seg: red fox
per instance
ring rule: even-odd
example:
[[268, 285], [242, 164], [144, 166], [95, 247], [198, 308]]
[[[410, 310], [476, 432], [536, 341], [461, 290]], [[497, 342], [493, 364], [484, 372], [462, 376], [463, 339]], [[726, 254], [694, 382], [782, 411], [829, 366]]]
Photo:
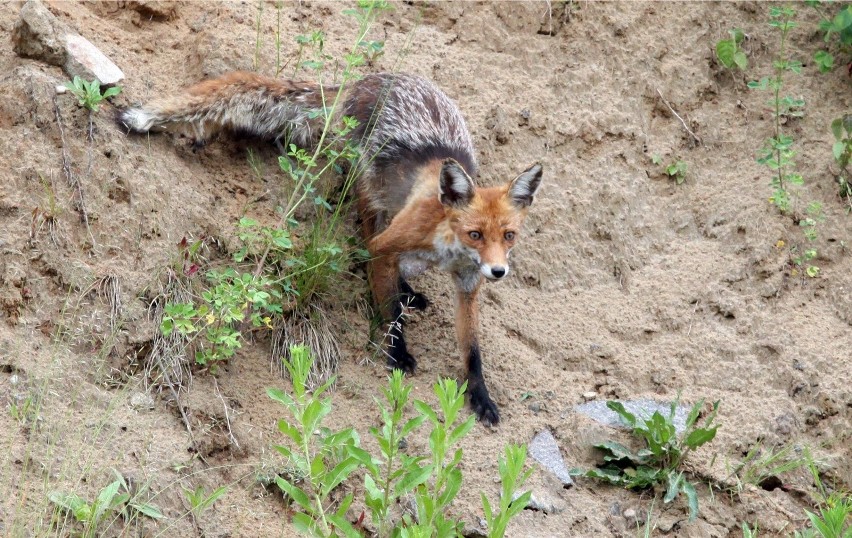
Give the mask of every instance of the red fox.
[[339, 114], [354, 117], [359, 125], [347, 135], [362, 150], [356, 192], [363, 237], [371, 255], [367, 270], [373, 297], [389, 327], [388, 365], [412, 374], [417, 363], [407, 350], [400, 318], [404, 306], [425, 309], [429, 301], [410, 287], [407, 280], [433, 266], [450, 273], [456, 285], [455, 316], [458, 345], [466, 363], [470, 404], [480, 420], [493, 425], [499, 421], [498, 411], [488, 392], [483, 376], [478, 335], [477, 295], [483, 280], [498, 281], [509, 275], [508, 257], [520, 234], [523, 220], [540, 186], [543, 166], [535, 164], [504, 185], [487, 188], [476, 187], [477, 165], [472, 139], [458, 107], [437, 86], [422, 77], [403, 74], [372, 74], [341, 87], [273, 79], [248, 72], [233, 72], [217, 79], [204, 81], [174, 96], [156, 99], [142, 106], [119, 111], [117, 120], [126, 130], [138, 133], [160, 130], [185, 130], [202, 146], [215, 132], [223, 130], [278, 142], [284, 138], [306, 149], [317, 143], [324, 119], [311, 112], [338, 98]]

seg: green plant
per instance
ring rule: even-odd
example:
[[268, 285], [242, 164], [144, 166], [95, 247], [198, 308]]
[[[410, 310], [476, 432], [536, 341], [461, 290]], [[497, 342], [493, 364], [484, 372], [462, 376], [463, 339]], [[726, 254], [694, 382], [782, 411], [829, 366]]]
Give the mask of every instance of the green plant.
[[494, 513], [486, 496], [481, 493], [481, 498], [487, 526], [489, 538], [503, 538], [509, 521], [527, 506], [531, 497], [531, 491], [527, 491], [517, 496], [518, 489], [522, 486], [532, 473], [532, 469], [525, 472], [523, 470], [527, 452], [526, 445], [507, 445], [505, 449], [504, 457], [499, 459], [498, 464], [502, 487], [499, 502], [499, 511]]
[[798, 531], [793, 534], [797, 538], [852, 538], [852, 496], [840, 494], [832, 494], [817, 509], [818, 513], [804, 510], [811, 523], [811, 527], [802, 531]]
[[[462, 536], [463, 524], [449, 515], [448, 510], [462, 483], [461, 461], [463, 454], [460, 448], [453, 449], [475, 424], [474, 415], [462, 421], [458, 415], [464, 404], [464, 385], [460, 388], [454, 380], [442, 380], [433, 387], [440, 406], [438, 412], [422, 400], [413, 403], [420, 415], [409, 420], [404, 417], [411, 390], [400, 371], [393, 371], [384, 392], [385, 402], [376, 400], [381, 416], [381, 426], [370, 430], [379, 447], [380, 457], [374, 457], [360, 447], [360, 438], [353, 428], [333, 432], [321, 424], [331, 411], [331, 399], [323, 396], [334, 379], [311, 393], [305, 388], [313, 359], [305, 347], [293, 346], [285, 365], [290, 374], [293, 396], [277, 389], [267, 389], [268, 395], [286, 407], [292, 419], [279, 420], [279, 429], [289, 440], [289, 444], [274, 447], [288, 460], [288, 476], [277, 476], [276, 484], [300, 509], [293, 516], [293, 523], [299, 531], [312, 536], [361, 536], [345, 516], [354, 497], [351, 492], [338, 502], [330, 500], [332, 491], [359, 469], [364, 471], [365, 504], [369, 510], [378, 537], [439, 537]], [[527, 505], [530, 493], [516, 494], [530, 473], [523, 471], [526, 454], [526, 446], [506, 446], [505, 457], [498, 462], [503, 489], [498, 511], [494, 512], [486, 498], [482, 496], [490, 537], [503, 537], [508, 522]], [[430, 456], [409, 456], [403, 452], [402, 443], [428, 421], [431, 425], [429, 436]], [[400, 521], [391, 520], [390, 510], [402, 497], [413, 493], [416, 519], [405, 513]]]
[[223, 486], [217, 488], [208, 494], [202, 486], [197, 486], [195, 490], [183, 489], [185, 496], [190, 506], [190, 511], [196, 530], [198, 527], [198, 521], [201, 515], [207, 510], [221, 497], [227, 492], [227, 487]]
[[[688, 170], [688, 164], [677, 157], [676, 159], [663, 167], [663, 173], [670, 178], [675, 180], [678, 185], [682, 184], [685, 181]], [[658, 166], [662, 166], [664, 162], [660, 155], [654, 154], [651, 158], [652, 163]]]
[[89, 502], [75, 493], [53, 492], [49, 495], [49, 500], [63, 510], [71, 514], [75, 520], [83, 525], [82, 537], [92, 537], [100, 535], [99, 528], [108, 518], [120, 513], [126, 518], [132, 517], [129, 511], [137, 512], [153, 519], [159, 519], [163, 517], [158, 508], [151, 504], [141, 502], [137, 500], [138, 495], [131, 495], [127, 484], [122, 475], [114, 471], [117, 479], [99, 491], [97, 498], [93, 502]]
[[717, 41], [715, 49], [716, 55], [722, 65], [728, 69], [736, 67], [742, 70], [746, 69], [748, 65], [748, 60], [744, 52], [738, 48], [740, 44], [744, 39], [745, 35], [741, 28], [734, 28], [729, 31], [731, 38]]
[[383, 538], [391, 535], [393, 525], [389, 518], [389, 511], [399, 498], [407, 494], [428, 479], [433, 470], [431, 466], [421, 465], [423, 458], [407, 456], [400, 448], [401, 443], [426, 420], [425, 414], [405, 421], [403, 414], [409, 400], [411, 386], [404, 384], [402, 371], [394, 370], [391, 374], [388, 385], [383, 391], [385, 402], [375, 400], [383, 419], [381, 428], [371, 428], [370, 433], [377, 441], [382, 458], [366, 462], [366, 472], [364, 477], [365, 493], [365, 504], [370, 509], [377, 536]]
[[702, 427], [697, 425], [698, 416], [704, 404], [702, 399], [693, 406], [687, 418], [684, 433], [677, 435], [674, 419], [678, 401], [673, 402], [667, 417], [656, 411], [647, 419], [641, 420], [626, 410], [619, 401], [607, 401], [607, 407], [616, 412], [632, 430], [633, 435], [643, 441], [644, 447], [635, 453], [616, 441], [607, 441], [594, 446], [604, 453], [603, 462], [598, 468], [585, 471], [574, 469], [573, 474], [597, 479], [629, 489], [646, 489], [662, 484], [666, 484], [665, 503], [672, 502], [682, 491], [687, 498], [691, 521], [698, 515], [698, 499], [694, 485], [685, 477], [681, 465], [690, 452], [709, 442], [715, 437], [718, 426], [713, 424], [720, 402], [715, 402]]
[[839, 169], [837, 176], [840, 196], [846, 199], [849, 204], [849, 210], [852, 210], [852, 174], [849, 169], [849, 164], [852, 157], [852, 114], [848, 114], [832, 121], [831, 128], [835, 141], [832, 147], [832, 152], [835, 162]]
[[[827, 15], [823, 10], [823, 2], [819, 0], [809, 0], [805, 3], [817, 11], [820, 17], [819, 29], [825, 33], [824, 42], [832, 49], [848, 56], [852, 49], [852, 5], [842, 6], [834, 16]], [[836, 67], [834, 54], [830, 50], [822, 49], [815, 52], [813, 58], [820, 72], [830, 72]], [[837, 41], [833, 41], [833, 35], [837, 35]]]
[[741, 492], [745, 484], [760, 487], [773, 479], [778, 479], [782, 475], [808, 466], [812, 459], [809, 448], [799, 449], [790, 443], [781, 448], [773, 447], [765, 447], [760, 443], [756, 443], [746, 454], [742, 461], [731, 470], [729, 478], [737, 478], [736, 491]]
[[[788, 57], [787, 48], [790, 31], [798, 26], [793, 19], [797, 12], [792, 8], [772, 6], [769, 10], [770, 20], [768, 24], [779, 32], [779, 47], [777, 55], [773, 62], [774, 77], [763, 77], [760, 81], [747, 83], [750, 89], [770, 90], [773, 96], [769, 103], [774, 116], [774, 136], [767, 139], [757, 158], [758, 163], [766, 166], [772, 173], [770, 203], [774, 204], [782, 214], [790, 214], [798, 223], [808, 241], [813, 242], [817, 237], [817, 225], [821, 218], [821, 204], [814, 202], [808, 204], [805, 217], [794, 215], [796, 192], [790, 188], [804, 185], [804, 177], [795, 170], [796, 164], [793, 159], [797, 151], [793, 150], [794, 138], [784, 133], [782, 118], [794, 118], [803, 116], [804, 99], [782, 95], [785, 73], [801, 74], [802, 63]], [[816, 249], [793, 245], [791, 249], [791, 260], [796, 267], [803, 268], [806, 275], [813, 278], [819, 275], [819, 267], [808, 263], [817, 257]]]
[[[293, 523], [299, 531], [312, 536], [333, 537], [339, 532], [347, 536], [359, 536], [345, 516], [354, 496], [350, 493], [335, 507], [329, 498], [331, 492], [359, 467], [359, 462], [372, 462], [369, 455], [358, 447], [360, 439], [352, 427], [334, 433], [322, 425], [323, 420], [331, 411], [331, 399], [322, 396], [333, 382], [333, 378], [310, 394], [306, 389], [306, 381], [311, 368], [312, 358], [304, 346], [293, 346], [290, 351], [290, 360], [285, 362], [292, 383], [293, 397], [278, 389], [267, 389], [269, 397], [285, 406], [293, 418], [293, 422], [283, 419], [278, 422], [279, 430], [290, 439], [293, 447], [281, 445], [275, 447], [288, 461], [296, 471], [296, 476], [289, 479], [280, 476], [276, 478], [277, 486], [303, 510], [293, 514]], [[305, 482], [303, 487], [297, 486], [295, 477]]]
[[758, 538], [758, 528], [756, 525], [753, 529], [745, 522], [742, 524], [743, 538]]
[[99, 108], [99, 104], [106, 99], [118, 95], [121, 91], [121, 87], [115, 86], [107, 89], [101, 94], [100, 82], [96, 79], [91, 82], [82, 79], [78, 76], [75, 76], [73, 81], [65, 82], [64, 86], [74, 95], [78, 98], [79, 104], [93, 112], [97, 112]]

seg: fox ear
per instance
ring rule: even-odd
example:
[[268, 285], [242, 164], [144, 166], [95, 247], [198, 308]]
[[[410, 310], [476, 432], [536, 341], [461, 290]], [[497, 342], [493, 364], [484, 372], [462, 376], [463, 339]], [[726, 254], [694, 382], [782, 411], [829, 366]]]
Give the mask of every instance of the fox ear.
[[439, 187], [439, 195], [441, 203], [446, 206], [455, 207], [463, 207], [468, 205], [472, 199], [475, 191], [475, 187], [473, 181], [458, 162], [452, 159], [446, 159], [443, 164], [440, 174]]
[[520, 208], [525, 208], [531, 205], [535, 195], [541, 184], [542, 172], [542, 167], [540, 163], [536, 163], [513, 180], [510, 184], [508, 194], [513, 204]]

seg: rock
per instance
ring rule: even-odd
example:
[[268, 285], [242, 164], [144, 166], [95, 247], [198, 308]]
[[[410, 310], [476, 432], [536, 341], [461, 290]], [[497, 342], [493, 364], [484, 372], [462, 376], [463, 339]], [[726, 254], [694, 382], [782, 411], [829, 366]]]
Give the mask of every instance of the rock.
[[[597, 400], [575, 406], [576, 411], [602, 424], [613, 427], [627, 428], [622, 419], [618, 414], [608, 408], [605, 401]], [[643, 399], [637, 400], [620, 401], [624, 406], [626, 410], [641, 419], [646, 419], [651, 417], [656, 410], [663, 415], [667, 417], [670, 412], [670, 404], [657, 402], [652, 400]], [[682, 405], [675, 409], [674, 423], [676, 430], [680, 435], [686, 429], [686, 421], [690, 408]]]
[[636, 517], [636, 511], [633, 509], [628, 509], [623, 512], [623, 517], [628, 520], [634, 520]]
[[177, 2], [173, 0], [134, 0], [130, 2], [129, 7], [137, 12], [142, 16], [157, 21], [163, 21], [175, 19], [177, 15]]
[[153, 398], [150, 394], [143, 392], [133, 394], [130, 399], [130, 403], [131, 407], [138, 411], [142, 411], [151, 410], [155, 408], [155, 402]]
[[19, 56], [36, 59], [52, 65], [61, 66], [70, 77], [79, 76], [87, 80], [97, 79], [104, 85], [112, 85], [122, 80], [125, 76], [120, 69], [90, 42], [54, 16], [39, 0], [28, 0], [21, 9], [20, 18], [15, 25], [12, 38], [14, 50]]
[[583, 399], [588, 402], [589, 401], [595, 400], [597, 396], [597, 392], [593, 391], [587, 391], [589, 392], [584, 392], [582, 395]]
[[569, 487], [573, 486], [573, 481], [565, 464], [557, 443], [551, 432], [547, 430], [544, 430], [535, 436], [529, 446], [528, 451], [529, 455], [560, 480], [564, 487]]
[[549, 514], [557, 514], [564, 511], [567, 505], [563, 497], [564, 488], [561, 482], [554, 475], [538, 473], [532, 476], [529, 482], [525, 483], [523, 487], [513, 495], [513, 500], [515, 500], [526, 491], [531, 491], [530, 499], [526, 509], [539, 511]]

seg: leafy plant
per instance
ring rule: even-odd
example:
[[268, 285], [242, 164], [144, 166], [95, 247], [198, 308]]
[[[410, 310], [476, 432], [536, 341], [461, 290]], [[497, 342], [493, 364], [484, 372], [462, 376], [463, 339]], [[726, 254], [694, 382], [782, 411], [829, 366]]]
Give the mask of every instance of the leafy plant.
[[382, 417], [382, 428], [371, 428], [370, 433], [377, 441], [382, 457], [366, 463], [366, 471], [364, 479], [365, 491], [365, 504], [370, 509], [377, 536], [383, 538], [391, 535], [393, 525], [389, 518], [389, 511], [399, 498], [409, 493], [429, 478], [434, 468], [428, 465], [422, 465], [424, 458], [407, 456], [400, 448], [406, 437], [419, 428], [426, 419], [424, 414], [405, 421], [403, 414], [409, 401], [411, 386], [404, 384], [402, 371], [393, 370], [389, 379], [388, 387], [383, 389], [385, 402], [375, 400]]
[[[685, 181], [688, 170], [688, 164], [677, 157], [676, 159], [663, 167], [663, 173], [670, 178], [675, 180], [678, 185], [682, 184]], [[659, 155], [655, 154], [651, 157], [652, 163], [659, 166], [662, 166], [664, 161]]]
[[739, 45], [744, 39], [745, 35], [741, 28], [734, 28], [729, 31], [731, 38], [717, 41], [715, 49], [716, 55], [722, 65], [728, 69], [736, 67], [742, 70], [746, 69], [748, 65], [748, 60], [744, 52], [739, 49]]
[[[814, 8], [820, 15], [819, 29], [825, 33], [824, 42], [829, 45], [829, 48], [847, 55], [852, 51], [852, 5], [843, 5], [834, 16], [828, 15], [822, 9], [823, 2], [816, 0], [810, 0], [805, 3]], [[830, 72], [836, 67], [834, 54], [829, 50], [822, 49], [815, 52], [813, 58], [820, 72]], [[833, 39], [836, 34], [837, 40]]]
[[208, 494], [202, 486], [198, 486], [194, 490], [184, 489], [184, 493], [190, 506], [190, 511], [196, 530], [198, 527], [198, 521], [203, 513], [207, 510], [221, 497], [227, 492], [227, 487], [223, 486], [217, 488]]
[[518, 489], [522, 486], [532, 473], [532, 469], [525, 472], [523, 470], [528, 449], [523, 445], [507, 445], [505, 449], [504, 457], [498, 460], [498, 466], [502, 486], [498, 512], [493, 512], [491, 505], [485, 495], [481, 493], [481, 497], [489, 538], [503, 538], [509, 521], [527, 506], [531, 497], [531, 490], [518, 495]]
[[811, 528], [802, 531], [798, 531], [793, 535], [797, 538], [813, 538], [817, 537], [826, 538], [852, 538], [852, 499], [849, 495], [835, 494], [828, 498], [818, 508], [818, 513], [807, 511], [804, 511], [811, 523]]
[[345, 516], [354, 496], [350, 493], [336, 507], [329, 499], [330, 493], [363, 463], [372, 462], [371, 457], [359, 447], [359, 437], [352, 427], [334, 433], [322, 425], [323, 420], [331, 411], [331, 398], [321, 397], [333, 383], [334, 377], [311, 393], [306, 391], [306, 382], [313, 361], [305, 346], [293, 346], [290, 351], [290, 360], [284, 363], [292, 380], [293, 397], [279, 389], [267, 389], [269, 397], [285, 406], [294, 420], [281, 419], [278, 425], [280, 431], [290, 439], [292, 446], [279, 445], [275, 447], [289, 462], [294, 468], [298, 477], [304, 481], [304, 487], [297, 486], [293, 478], [277, 477], [276, 482], [279, 487], [302, 511], [293, 514], [293, 522], [298, 531], [313, 536], [330, 537], [340, 532], [347, 536], [359, 536]]
[[106, 99], [118, 95], [121, 91], [121, 87], [115, 86], [106, 89], [102, 94], [100, 86], [100, 82], [96, 79], [90, 82], [80, 78], [79, 76], [75, 76], [73, 81], [65, 82], [64, 86], [74, 95], [78, 98], [79, 104], [93, 112], [97, 112], [99, 108], [99, 104]]
[[[279, 429], [289, 440], [289, 444], [274, 447], [286, 458], [292, 470], [276, 479], [277, 485], [300, 510], [293, 515], [293, 523], [299, 531], [312, 536], [361, 536], [345, 515], [353, 500], [352, 492], [338, 502], [331, 501], [331, 493], [345, 480], [359, 470], [364, 470], [365, 504], [369, 510], [378, 537], [453, 537], [462, 535], [463, 524], [449, 515], [448, 510], [462, 485], [461, 448], [454, 448], [476, 423], [474, 415], [462, 421], [458, 415], [464, 404], [464, 385], [460, 388], [454, 380], [442, 380], [433, 387], [439, 403], [437, 411], [423, 401], [415, 401], [413, 405], [420, 414], [416, 418], [405, 419], [411, 389], [400, 371], [393, 371], [384, 392], [385, 401], [376, 401], [382, 418], [382, 426], [369, 430], [379, 446], [380, 457], [374, 457], [361, 448], [358, 434], [351, 428], [333, 432], [321, 424], [331, 410], [331, 399], [323, 396], [333, 379], [310, 394], [305, 386], [313, 359], [305, 347], [293, 346], [286, 364], [292, 382], [293, 396], [277, 389], [267, 389], [268, 395], [286, 407], [292, 418], [279, 420]], [[490, 537], [501, 538], [509, 521], [526, 506], [530, 493], [516, 494], [530, 474], [523, 471], [526, 454], [526, 446], [506, 446], [505, 457], [498, 460], [503, 492], [498, 509], [495, 513], [483, 495], [483, 500]], [[431, 424], [428, 456], [409, 456], [403, 452], [404, 440], [427, 422]], [[404, 496], [413, 494], [416, 519], [405, 513], [400, 522], [391, 519], [390, 510]]]
[[644, 489], [666, 484], [665, 503], [671, 502], [682, 492], [687, 498], [691, 521], [698, 515], [698, 499], [694, 485], [685, 477], [681, 465], [690, 452], [709, 442], [715, 437], [718, 426], [713, 424], [720, 402], [715, 402], [702, 427], [697, 425], [698, 416], [704, 404], [702, 399], [692, 407], [686, 421], [686, 428], [682, 434], [677, 434], [674, 422], [677, 400], [671, 404], [669, 416], [665, 416], [656, 410], [648, 419], [641, 420], [627, 410], [619, 401], [607, 401], [607, 407], [617, 413], [632, 430], [633, 435], [643, 441], [644, 447], [635, 453], [616, 441], [607, 441], [594, 446], [604, 453], [603, 462], [598, 468], [585, 471], [574, 469], [573, 474], [597, 479], [629, 489]]
[[160, 519], [164, 517], [156, 506], [136, 500], [136, 496], [132, 496], [125, 479], [115, 470], [116, 480], [101, 489], [97, 497], [93, 502], [89, 502], [75, 493], [54, 492], [49, 495], [49, 500], [63, 510], [71, 514], [75, 520], [83, 525], [82, 536], [87, 538], [99, 536], [99, 527], [110, 517], [120, 512], [125, 518], [130, 517], [128, 509], [154, 519]]
[[745, 522], [742, 524], [743, 538], [758, 538], [758, 528], [756, 525], [753, 529]]
[[[801, 74], [802, 63], [787, 56], [787, 47], [790, 31], [799, 25], [792, 19], [796, 14], [795, 10], [789, 7], [770, 6], [769, 11], [770, 18], [769, 25], [779, 32], [779, 47], [777, 55], [773, 62], [774, 76], [747, 83], [750, 89], [770, 90], [773, 96], [769, 103], [774, 116], [774, 136], [767, 139], [757, 158], [758, 163], [766, 166], [772, 173], [770, 184], [772, 191], [769, 201], [776, 206], [782, 214], [793, 214], [796, 192], [790, 188], [804, 185], [804, 177], [795, 170], [796, 164], [793, 159], [797, 151], [793, 149], [794, 139], [783, 131], [782, 117], [799, 117], [803, 115], [804, 100], [782, 95], [785, 73]], [[793, 216], [800, 226], [806, 239], [810, 242], [816, 241], [817, 235], [817, 225], [821, 218], [821, 204], [813, 202], [807, 206], [807, 216]], [[819, 267], [808, 263], [817, 257], [816, 249], [793, 245], [791, 249], [791, 260], [797, 268], [803, 268], [806, 275], [813, 278], [819, 275]]]
[[832, 152], [835, 162], [839, 169], [837, 176], [839, 187], [839, 193], [841, 197], [846, 198], [849, 204], [849, 209], [852, 210], [852, 174], [849, 169], [850, 158], [852, 158], [852, 114], [848, 114], [836, 119], [830, 124], [835, 141], [832, 147]]

